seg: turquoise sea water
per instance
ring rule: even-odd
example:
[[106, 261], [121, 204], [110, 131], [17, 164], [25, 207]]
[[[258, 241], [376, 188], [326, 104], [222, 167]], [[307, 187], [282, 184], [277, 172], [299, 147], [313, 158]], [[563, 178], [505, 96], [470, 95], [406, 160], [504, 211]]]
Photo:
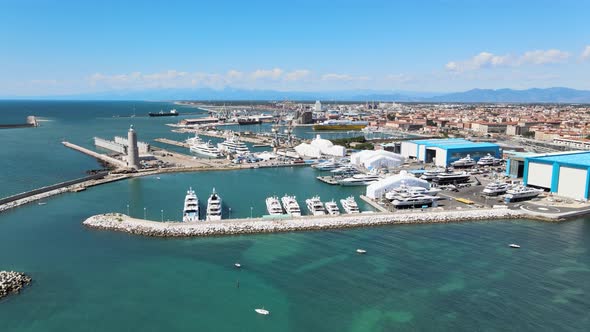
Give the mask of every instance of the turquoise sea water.
[[[157, 239], [83, 228], [80, 222], [91, 215], [114, 210], [124, 212], [128, 203], [134, 216], [142, 216], [145, 205], [150, 219], [178, 217], [186, 187], [192, 184], [203, 201], [214, 185], [224, 199], [226, 216], [232, 206], [232, 216], [249, 217], [251, 205], [256, 216], [264, 213], [264, 198], [269, 194], [295, 193], [300, 200], [318, 192], [325, 200], [363, 192], [358, 188], [342, 188], [323, 185], [313, 178], [315, 171], [307, 167], [223, 172], [170, 174], [118, 182], [52, 198], [44, 206], [29, 205], [0, 214], [0, 269], [22, 270], [33, 276], [34, 283], [21, 294], [0, 301], [0, 331], [395, 331], [584, 331], [590, 328], [590, 221], [583, 219], [558, 224], [523, 221], [501, 221], [438, 225], [396, 226], [347, 230], [191, 239]], [[125, 109], [134, 103], [34, 103], [34, 107], [60, 110], [71, 106], [74, 117], [46, 116], [53, 121], [42, 128], [0, 131], [1, 194], [9, 193], [82, 175], [85, 169], [98, 167], [93, 160], [73, 152], [54, 142], [63, 132], [73, 143], [91, 145], [93, 135], [110, 137], [127, 128], [131, 119], [114, 119], [107, 114], [115, 109]], [[160, 124], [147, 119], [133, 120], [146, 137], [176, 137]], [[263, 306], [272, 312], [268, 317], [258, 316], [253, 309]], [[507, 243], [520, 243], [522, 250], [510, 250]], [[362, 246], [368, 255], [358, 255], [353, 251]], [[28, 102], [13, 102], [20, 108], [31, 107]], [[240, 271], [232, 267], [235, 261], [244, 265]], [[171, 108], [168, 104], [157, 105], [154, 110]], [[7, 102], [0, 102], [2, 112], [11, 104]], [[135, 103], [149, 109], [151, 103]], [[18, 153], [23, 146], [32, 151]]]

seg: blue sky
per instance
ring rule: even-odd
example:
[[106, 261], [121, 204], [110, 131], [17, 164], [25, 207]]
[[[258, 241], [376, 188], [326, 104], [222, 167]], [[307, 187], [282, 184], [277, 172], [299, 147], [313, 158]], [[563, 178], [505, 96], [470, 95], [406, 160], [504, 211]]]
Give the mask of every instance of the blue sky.
[[481, 88], [518, 88], [563, 86], [590, 90], [590, 19], [590, 1], [501, 0], [327, 1], [224, 1], [136, 1], [0, 0], [0, 96], [24, 96], [73, 94], [124, 89], [234, 87], [240, 88], [309, 91], [365, 89], [445, 92]]

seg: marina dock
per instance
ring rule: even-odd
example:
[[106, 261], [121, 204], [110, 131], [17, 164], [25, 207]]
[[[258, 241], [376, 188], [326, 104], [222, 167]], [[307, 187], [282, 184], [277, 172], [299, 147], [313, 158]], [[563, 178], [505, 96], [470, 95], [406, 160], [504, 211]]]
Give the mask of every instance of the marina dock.
[[[221, 132], [222, 133], [210, 131], [206, 131], [195, 129], [182, 128], [180, 129], [176, 129], [171, 131], [178, 133], [195, 133], [200, 136], [216, 138], [224, 139], [227, 138], [227, 133]], [[270, 145], [271, 141], [271, 137], [263, 136], [265, 137], [245, 135], [241, 134], [239, 137], [240, 141], [246, 142], [254, 144], [266, 145]]]
[[127, 164], [119, 160], [109, 156], [102, 154], [96, 152], [66, 141], [63, 141], [62, 144], [67, 147], [80, 152], [112, 165], [121, 168], [126, 168]]
[[370, 198], [364, 195], [360, 195], [359, 198], [363, 200], [365, 202], [370, 205], [378, 211], [381, 212], [389, 212], [386, 208], [376, 202]]
[[165, 138], [155, 138], [154, 141], [165, 144], [172, 145], [180, 147], [189, 148], [190, 146], [189, 144], [182, 142]]

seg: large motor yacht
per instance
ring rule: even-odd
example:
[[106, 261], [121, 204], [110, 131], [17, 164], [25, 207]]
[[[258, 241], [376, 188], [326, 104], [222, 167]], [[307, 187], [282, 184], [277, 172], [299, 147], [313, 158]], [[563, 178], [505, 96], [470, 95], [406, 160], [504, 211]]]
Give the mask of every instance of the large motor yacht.
[[352, 176], [344, 179], [338, 180], [338, 184], [342, 185], [343, 186], [364, 186], [369, 185], [382, 179], [381, 178], [381, 177], [375, 174], [356, 174]]
[[183, 216], [183, 222], [193, 222], [199, 220], [199, 203], [198, 198], [192, 188], [189, 188], [186, 195], [184, 203]]
[[315, 196], [311, 198], [306, 200], [306, 205], [310, 213], [311, 214], [315, 216], [320, 215], [325, 215], [326, 212], [322, 203], [319, 196]]
[[206, 156], [211, 157], [217, 158], [222, 156], [218, 148], [213, 145], [209, 140], [208, 142], [204, 142], [193, 144], [190, 147], [190, 151]]
[[212, 193], [208, 199], [207, 211], [206, 220], [209, 221], [217, 221], [222, 219], [222, 203], [221, 199], [217, 193], [215, 192], [215, 188], [213, 188], [213, 192]]
[[502, 159], [499, 159], [494, 157], [490, 154], [488, 153], [486, 156], [482, 157], [477, 161], [477, 165], [482, 166], [488, 166], [499, 165], [502, 161]]
[[469, 155], [467, 155], [467, 156], [451, 163], [451, 166], [458, 168], [462, 167], [464, 168], [471, 167], [476, 165], [476, 161]]
[[524, 186], [519, 184], [518, 186], [511, 188], [507, 190], [504, 196], [505, 199], [511, 202], [521, 200], [530, 199], [536, 197], [543, 192], [543, 190]]
[[240, 155], [248, 154], [250, 152], [248, 148], [245, 143], [242, 142], [234, 135], [229, 136], [224, 142], [218, 144], [218, 148], [222, 151], [228, 153]]
[[498, 195], [503, 194], [510, 188], [510, 185], [506, 183], [497, 181], [493, 181], [486, 185], [482, 192], [483, 195], [490, 196], [494, 196]]
[[448, 184], [463, 183], [468, 182], [470, 178], [470, 174], [463, 172], [452, 172], [448, 173], [442, 173], [437, 175], [432, 181], [438, 184], [439, 185]]
[[328, 214], [331, 215], [339, 215], [340, 213], [340, 211], [337, 204], [334, 200], [330, 201], [325, 203], [325, 208]]
[[281, 204], [279, 200], [276, 196], [271, 196], [266, 199], [266, 204], [269, 215], [281, 215], [283, 214], [283, 210]]
[[340, 200], [340, 202], [344, 210], [347, 214], [353, 214], [360, 213], [360, 212], [359, 208], [353, 196], [350, 196], [345, 199]]
[[292, 216], [301, 216], [301, 212], [300, 207], [296, 200], [296, 196], [291, 196], [285, 195], [285, 196], [281, 198], [282, 203], [285, 210], [287, 214], [289, 214]]

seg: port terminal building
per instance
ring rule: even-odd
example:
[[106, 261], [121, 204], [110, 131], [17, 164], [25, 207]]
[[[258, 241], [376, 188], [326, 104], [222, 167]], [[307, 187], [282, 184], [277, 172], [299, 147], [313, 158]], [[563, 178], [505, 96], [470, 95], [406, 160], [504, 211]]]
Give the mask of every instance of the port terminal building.
[[542, 154], [526, 157], [524, 161], [523, 183], [528, 186], [540, 188], [547, 190], [559, 196], [575, 199], [584, 200], [588, 200], [590, 187], [590, 152], [586, 151], [571, 151], [563, 152]]
[[402, 156], [406, 158], [416, 159], [426, 163], [433, 163], [440, 167], [449, 167], [451, 163], [469, 155], [476, 160], [489, 154], [497, 158], [500, 158], [500, 148], [498, 144], [487, 142], [475, 142], [460, 138], [450, 138], [446, 139], [434, 139], [414, 140], [402, 141], [400, 151]]

